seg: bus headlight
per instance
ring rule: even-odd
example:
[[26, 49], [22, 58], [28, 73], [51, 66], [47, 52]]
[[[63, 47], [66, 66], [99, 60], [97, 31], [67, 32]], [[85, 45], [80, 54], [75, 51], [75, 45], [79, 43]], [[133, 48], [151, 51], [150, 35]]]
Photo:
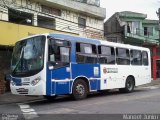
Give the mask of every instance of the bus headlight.
[[31, 85], [34, 86], [41, 80], [41, 77], [39, 77], [31, 81]]
[[11, 80], [11, 85], [14, 86], [17, 84]]

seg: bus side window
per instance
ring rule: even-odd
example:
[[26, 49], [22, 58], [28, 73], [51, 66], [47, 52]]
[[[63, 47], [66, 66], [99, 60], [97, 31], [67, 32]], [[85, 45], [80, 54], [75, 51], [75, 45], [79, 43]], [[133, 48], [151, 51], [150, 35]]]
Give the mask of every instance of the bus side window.
[[142, 58], [143, 64], [144, 66], [148, 66], [149, 65], [148, 58], [148, 53], [145, 51], [143, 51], [142, 54]]
[[142, 56], [141, 51], [137, 50], [132, 50], [130, 51], [131, 59], [131, 64], [134, 65], [142, 65]]
[[56, 45], [54, 40], [50, 40], [49, 47], [49, 61], [55, 62], [56, 61], [60, 61], [60, 47]]
[[104, 46], [98, 46], [99, 61], [100, 64], [115, 64], [115, 54], [114, 47]]
[[130, 60], [129, 49], [121, 48], [116, 48], [116, 61], [118, 65], [129, 65], [130, 64]]
[[76, 59], [77, 63], [97, 63], [97, 54], [96, 45], [85, 43], [76, 43]]
[[49, 42], [49, 52], [48, 56], [49, 54], [48, 59], [49, 63], [53, 65], [55, 69], [56, 68], [57, 68], [68, 65], [70, 61], [70, 51], [71, 45], [69, 41], [54, 39], [50, 39]]

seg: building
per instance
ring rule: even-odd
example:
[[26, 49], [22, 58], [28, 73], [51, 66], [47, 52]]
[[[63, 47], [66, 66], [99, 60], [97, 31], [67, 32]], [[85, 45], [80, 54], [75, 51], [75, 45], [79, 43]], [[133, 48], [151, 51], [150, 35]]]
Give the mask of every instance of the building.
[[148, 20], [146, 14], [138, 13], [127, 11], [123, 11], [125, 12], [118, 12], [116, 13], [107, 20], [104, 25], [104, 30], [105, 38], [109, 41], [122, 43], [126, 44], [130, 44], [138, 46], [142, 46], [150, 48], [152, 56], [152, 76], [154, 80], [158, 77], [160, 77], [160, 48], [159, 44], [160, 42], [158, 28], [158, 21], [156, 20]]
[[90, 38], [95, 38], [102, 39], [104, 34], [104, 26], [103, 22], [105, 18], [106, 14], [105, 9], [100, 7], [100, 0], [0, 0], [0, 29], [1, 33], [0, 38], [0, 62], [4, 64], [0, 66], [1, 71], [0, 72], [0, 94], [4, 89], [4, 76], [7, 72], [10, 66], [10, 60], [13, 47], [16, 41], [24, 37], [31, 35], [40, 33], [53, 32], [64, 32], [62, 33], [77, 35]]
[[158, 28], [158, 21], [156, 20], [148, 20], [146, 14], [138, 13], [127, 11], [123, 11], [125, 12], [118, 12], [116, 13], [107, 20], [104, 25], [104, 32], [105, 38], [109, 41], [122, 43], [126, 44], [130, 44], [138, 46], [142, 46], [150, 48], [152, 56], [152, 76], [154, 80], [158, 77], [160, 77], [160, 48], [159, 44], [160, 42]]
[[156, 12], [159, 19], [159, 39], [160, 37], [160, 7], [157, 12]]

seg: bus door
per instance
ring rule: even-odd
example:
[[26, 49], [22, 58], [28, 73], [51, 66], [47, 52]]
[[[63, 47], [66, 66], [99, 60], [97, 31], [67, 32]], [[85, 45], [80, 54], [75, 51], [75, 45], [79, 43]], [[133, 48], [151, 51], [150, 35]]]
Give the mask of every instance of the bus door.
[[47, 82], [47, 91], [48, 95], [51, 95], [56, 94], [54, 95], [63, 94], [68, 94], [70, 91], [70, 43], [68, 41], [60, 40], [51, 39], [49, 41], [48, 58], [48, 62]]

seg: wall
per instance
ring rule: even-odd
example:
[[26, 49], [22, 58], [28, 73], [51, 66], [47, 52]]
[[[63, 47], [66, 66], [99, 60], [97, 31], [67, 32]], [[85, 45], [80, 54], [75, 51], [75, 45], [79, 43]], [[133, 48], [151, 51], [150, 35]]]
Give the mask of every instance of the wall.
[[[47, 4], [47, 1], [42, 1], [24, 0], [3, 0], [6, 2], [4, 3], [0, 0], [0, 4], [2, 5], [0, 8], [0, 16], [1, 14], [0, 19], [8, 21], [8, 9], [5, 5], [5, 4], [7, 5], [8, 7], [13, 9], [17, 9], [20, 11], [21, 11], [33, 14], [34, 18], [33, 16], [32, 22], [33, 20], [33, 25], [37, 26], [37, 15], [40, 15], [55, 19], [55, 25], [57, 30], [75, 33], [80, 35], [81, 36], [86, 37], [97, 38], [98, 37], [97, 34], [101, 34], [100, 36], [104, 35], [103, 34], [103, 19], [98, 17], [90, 16], [88, 14], [81, 12], [80, 12], [77, 10], [76, 9], [73, 13], [73, 10], [68, 10], [67, 7], [57, 7], [57, 8]], [[78, 27], [78, 17], [82, 17], [86, 19], [86, 26], [88, 26], [86, 29], [93, 32], [89, 33], [85, 34], [86, 32], [86, 30]], [[82, 4], [84, 8], [88, 9], [88, 7], [92, 7], [92, 5], [83, 5], [82, 3], [71, 1], [72, 2], [77, 3], [75, 4], [80, 5]], [[46, 4], [46, 9], [44, 14], [44, 11], [42, 9], [42, 5], [45, 6], [42, 4]], [[55, 13], [56, 10], [60, 10], [61, 14], [59, 16], [56, 11]], [[97, 8], [96, 9], [100, 9], [100, 7], [93, 6]], [[93, 3], [96, 1], [89, 1]], [[51, 3], [54, 5], [54, 2]], [[55, 11], [53, 10], [56, 9]], [[93, 10], [96, 11], [95, 9]], [[69, 1], [71, 0], [67, 0]], [[86, 12], [88, 12], [87, 10]], [[95, 32], [95, 36], [94, 34]]]
[[[108, 19], [106, 23], [105, 21], [104, 29], [105, 33], [104, 31], [105, 35], [105, 38], [109, 41], [121, 43], [123, 43], [123, 39], [122, 39], [124, 34], [124, 30], [123, 27], [121, 27], [116, 17], [117, 16], [112, 16], [109, 20]], [[116, 39], [116, 41], [111, 41], [114, 39]]]
[[9, 72], [10, 64], [11, 57], [12, 51], [10, 50], [6, 47], [2, 49], [1, 47], [0, 52], [0, 64], [1, 62], [0, 67], [0, 94], [4, 93], [4, 92], [9, 90], [9, 82], [4, 81], [5, 75], [5, 74]]
[[[36, 34], [47, 33], [62, 33], [62, 32], [54, 30], [42, 28], [33, 26], [21, 25], [8, 22], [2, 21], [0, 21], [0, 27], [1, 25], [0, 29], [1, 33], [0, 38], [0, 45], [14, 45], [15, 43], [16, 42], [21, 39], [30, 35]], [[66, 34], [76, 35], [77, 34], [67, 33]], [[65, 33], [64, 31], [63, 33]]]

